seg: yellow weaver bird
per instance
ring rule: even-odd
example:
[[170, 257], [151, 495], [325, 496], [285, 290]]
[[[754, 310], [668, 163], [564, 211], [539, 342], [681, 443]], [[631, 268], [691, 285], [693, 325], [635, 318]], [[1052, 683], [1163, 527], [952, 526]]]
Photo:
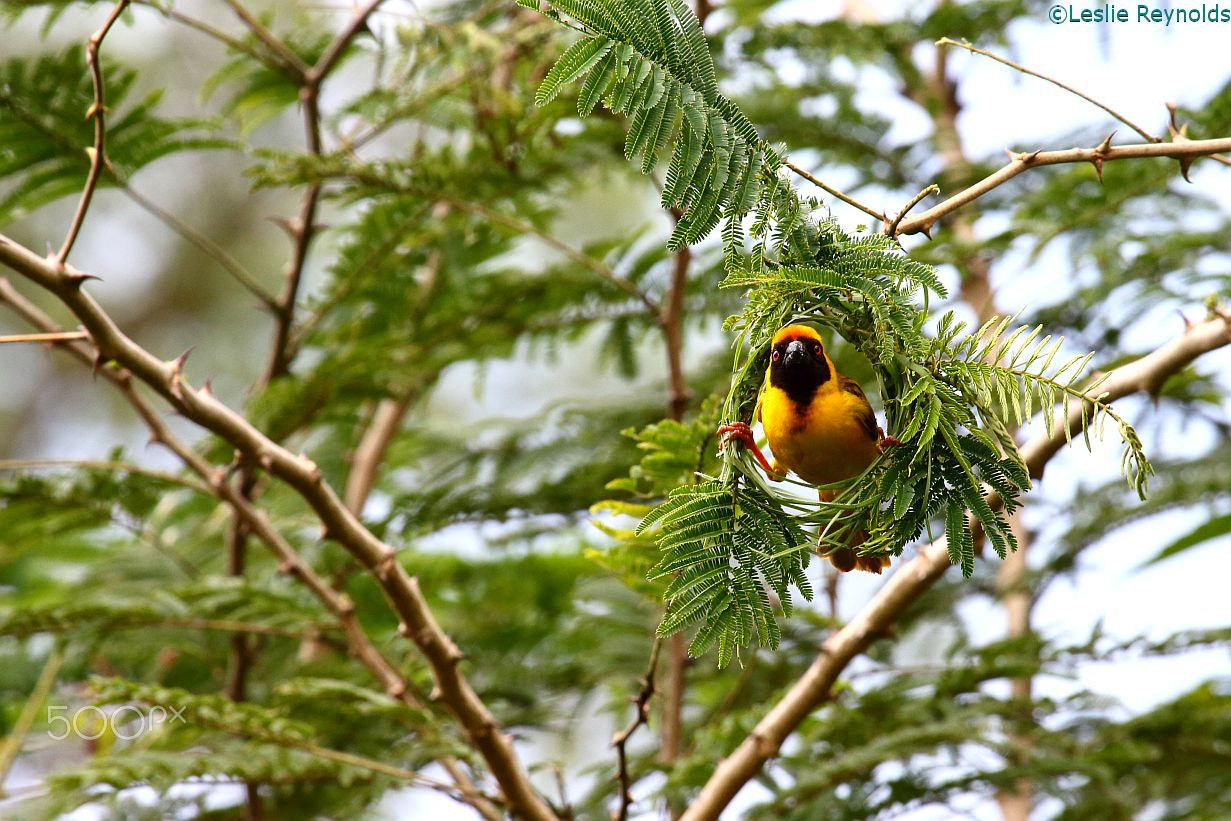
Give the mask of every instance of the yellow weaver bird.
[[[718, 431], [724, 442], [735, 438], [746, 444], [771, 479], [777, 480], [789, 470], [809, 484], [826, 485], [852, 478], [863, 472], [888, 445], [901, 444], [897, 439], [885, 436], [862, 389], [855, 381], [838, 373], [825, 350], [820, 334], [809, 325], [791, 324], [778, 331], [771, 342], [770, 364], [758, 400], [755, 416], [762, 424], [775, 460], [771, 465], [757, 445], [749, 425], [741, 422], [721, 426]], [[859, 556], [854, 548], [867, 539], [867, 533], [859, 532], [850, 545], [830, 551], [828, 557], [836, 568], [844, 572], [857, 568], [879, 574], [889, 565], [889, 556]], [[837, 492], [823, 489], [819, 491], [822, 501], [832, 501]]]

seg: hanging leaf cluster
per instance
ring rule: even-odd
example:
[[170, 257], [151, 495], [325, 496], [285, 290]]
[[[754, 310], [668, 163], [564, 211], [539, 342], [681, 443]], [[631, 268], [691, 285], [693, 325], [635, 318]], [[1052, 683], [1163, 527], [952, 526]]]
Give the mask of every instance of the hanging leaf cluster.
[[[1008, 519], [1031, 480], [1008, 427], [1025, 423], [1038, 407], [1051, 430], [1057, 405], [1078, 407], [1084, 435], [1098, 414], [1112, 418], [1125, 445], [1124, 471], [1135, 491], [1144, 496], [1150, 469], [1135, 431], [1105, 403], [1086, 398], [1094, 387], [1083, 379], [1091, 355], [1057, 358], [1063, 343], [996, 318], [970, 334], [950, 311], [929, 332], [929, 298], [947, 294], [934, 269], [903, 254], [891, 239], [878, 235], [850, 236], [780, 176], [781, 153], [764, 142], [744, 114], [718, 90], [714, 65], [696, 17], [680, 0], [559, 0], [546, 13], [585, 34], [560, 57], [539, 87], [537, 103], [547, 105], [572, 81], [582, 80], [576, 107], [583, 118], [602, 100], [607, 108], [630, 118], [624, 152], [648, 174], [660, 159], [667, 163], [662, 202], [681, 211], [668, 248], [698, 242], [722, 222], [727, 274], [723, 286], [745, 289], [745, 309], [725, 325], [738, 333], [732, 381], [721, 419], [751, 422], [773, 332], [791, 320], [827, 325], [867, 357], [875, 372], [891, 435], [902, 441], [828, 502], [768, 483], [741, 447], [727, 448], [720, 474], [679, 487], [642, 520], [638, 533], [656, 535], [663, 557], [651, 575], [669, 577], [663, 635], [700, 625], [690, 650], [696, 654], [717, 643], [721, 665], [755, 637], [762, 645], [777, 646], [779, 632], [770, 590], [789, 613], [789, 586], [810, 595], [803, 571], [812, 548], [824, 552], [847, 545], [858, 530], [869, 535], [857, 550], [864, 555], [898, 555], [911, 540], [945, 534], [952, 561], [968, 576], [974, 571], [975, 528], [982, 529], [1001, 558], [1017, 547]], [[801, 528], [810, 524], [819, 535], [811, 538]]]

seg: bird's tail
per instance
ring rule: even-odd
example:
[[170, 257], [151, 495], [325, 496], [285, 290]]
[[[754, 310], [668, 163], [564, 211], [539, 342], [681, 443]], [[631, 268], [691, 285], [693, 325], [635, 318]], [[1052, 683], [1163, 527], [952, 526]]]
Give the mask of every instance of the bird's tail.
[[[856, 549], [868, 539], [867, 531], [861, 530], [856, 532], [849, 545], [837, 548], [828, 553], [827, 557], [836, 569], [842, 572], [847, 572], [856, 569], [880, 575], [884, 569], [890, 567], [891, 557], [885, 554], [871, 555], [859, 555]], [[835, 498], [836, 492], [832, 490], [820, 490], [819, 494], [822, 501], [829, 502]]]

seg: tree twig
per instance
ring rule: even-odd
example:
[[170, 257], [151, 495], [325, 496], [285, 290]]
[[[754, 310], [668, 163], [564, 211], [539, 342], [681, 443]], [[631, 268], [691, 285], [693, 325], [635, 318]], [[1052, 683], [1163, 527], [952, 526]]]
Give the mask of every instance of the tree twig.
[[223, 0], [226, 4], [255, 37], [268, 49], [276, 65], [289, 77], [297, 83], [302, 83], [304, 75], [309, 68], [300, 57], [271, 32], [245, 8], [236, 0]]
[[[275, 306], [275, 332], [262, 382], [267, 383], [289, 372], [293, 348], [289, 345], [295, 316], [295, 309], [311, 243], [317, 231], [316, 216], [323, 184], [318, 181], [308, 185], [297, 218], [284, 224], [292, 240], [292, 254], [283, 276], [283, 287]], [[322, 56], [314, 66], [304, 68], [300, 75], [299, 97], [303, 110], [306, 145], [309, 154], [318, 158], [322, 152], [321, 118], [319, 107], [320, 87], [382, 0], [370, 0], [365, 6], [355, 12], [347, 26], [330, 42]]]
[[[103, 470], [145, 476], [159, 481], [184, 487], [206, 495], [213, 495], [209, 487], [202, 483], [178, 474], [146, 468], [133, 463], [109, 460], [47, 459], [13, 459], [0, 461], [0, 471], [17, 471], [22, 470], [68, 468], [91, 470]], [[8, 302], [11, 285], [6, 279], [0, 278], [0, 302]]]
[[52, 343], [77, 341], [89, 338], [85, 331], [66, 331], [54, 333], [38, 333], [7, 335], [0, 335], [0, 344], [33, 343]]
[[36, 682], [29, 696], [0, 749], [0, 799], [8, 796], [3, 787], [42, 705], [54, 684], [63, 661], [63, 657], [58, 647], [52, 649]]
[[885, 227], [884, 232], [886, 235], [891, 237], [896, 236], [897, 228], [908, 213], [925, 198], [934, 194], [939, 194], [940, 190], [938, 185], [933, 184], [923, 189], [909, 201], [892, 221]]
[[973, 53], [987, 57], [1022, 73], [1041, 79], [1075, 95], [1103, 110], [1117, 120], [1133, 130], [1146, 140], [1153, 143], [1161, 142], [1161, 138], [1146, 131], [1110, 107], [1074, 88], [1051, 77], [1025, 67], [1021, 65], [964, 41], [956, 41], [947, 37], [943, 37], [935, 43], [937, 47], [951, 46], [961, 48]]
[[1088, 162], [1100, 169], [1103, 162], [1126, 159], [1158, 157], [1169, 158], [1183, 161], [1231, 150], [1231, 138], [1164, 143], [1154, 143], [1111, 146], [1108, 140], [1096, 147], [1022, 153], [1009, 152], [1010, 162], [997, 171], [917, 216], [903, 221], [897, 228], [896, 235], [907, 235], [922, 232], [927, 234], [938, 220], [1030, 169], [1045, 166]]
[[[734, 797], [775, 756], [788, 736], [821, 704], [830, 698], [833, 686], [846, 666], [878, 637], [883, 636], [902, 611], [930, 588], [950, 566], [944, 538], [920, 548], [918, 557], [900, 566], [857, 616], [823, 643], [819, 654], [802, 677], [785, 694], [730, 756], [722, 760], [683, 817], [687, 821], [717, 818]], [[1203, 354], [1231, 344], [1231, 313], [1224, 313], [1190, 326], [1182, 335], [1152, 353], [1116, 370], [1095, 390], [1108, 402], [1138, 392], [1151, 392], [1167, 378]], [[1067, 443], [1064, 429], [1055, 429], [1033, 439], [1020, 449], [1032, 476], [1040, 477], [1048, 461]], [[1079, 434], [1083, 419], [1082, 403], [1075, 403], [1063, 424], [1073, 436]], [[1001, 500], [993, 494], [988, 503], [999, 507]]]
[[90, 156], [90, 169], [68, 232], [56, 257], [57, 264], [63, 268], [81, 229], [104, 166], [107, 162], [105, 152], [106, 131], [105, 122], [105, 93], [99, 53], [102, 42], [128, 4], [130, 0], [119, 0], [113, 8], [101, 27], [91, 35], [87, 44], [86, 57], [92, 79], [94, 98], [85, 118], [94, 120], [94, 138]]
[[612, 814], [613, 821], [626, 821], [633, 799], [631, 792], [632, 780], [628, 767], [626, 744], [639, 727], [648, 724], [650, 703], [655, 693], [655, 677], [662, 640], [655, 636], [651, 649], [650, 658], [637, 695], [632, 700], [635, 707], [634, 718], [625, 728], [614, 734], [611, 744], [617, 751], [618, 765], [616, 777], [619, 787], [619, 803], [617, 808]]
[[877, 220], [883, 222], [887, 219], [885, 214], [877, 211], [865, 205], [834, 188], [828, 185], [815, 176], [789, 161], [785, 161], [782, 165], [832, 196]]
[[127, 181], [120, 181], [121, 191], [138, 205], [184, 239], [188, 241], [214, 260], [236, 280], [242, 287], [259, 300], [266, 309], [273, 311], [278, 306], [274, 296], [267, 292], [245, 268], [233, 256], [217, 243], [130, 186]]

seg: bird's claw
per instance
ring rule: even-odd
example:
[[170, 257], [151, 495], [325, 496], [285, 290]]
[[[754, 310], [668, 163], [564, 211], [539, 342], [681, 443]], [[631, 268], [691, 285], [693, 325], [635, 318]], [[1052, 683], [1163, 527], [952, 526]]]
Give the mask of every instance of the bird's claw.
[[749, 425], [742, 422], [722, 424], [717, 430], [720, 452], [731, 439], [741, 441], [749, 450], [770, 479], [777, 482], [781, 478], [774, 469], [758, 446], [754, 435]]
[[892, 446], [900, 446], [905, 443], [893, 436], [885, 434], [882, 428], [877, 428], [878, 439], [876, 446], [878, 453], [884, 454], [886, 448]]

